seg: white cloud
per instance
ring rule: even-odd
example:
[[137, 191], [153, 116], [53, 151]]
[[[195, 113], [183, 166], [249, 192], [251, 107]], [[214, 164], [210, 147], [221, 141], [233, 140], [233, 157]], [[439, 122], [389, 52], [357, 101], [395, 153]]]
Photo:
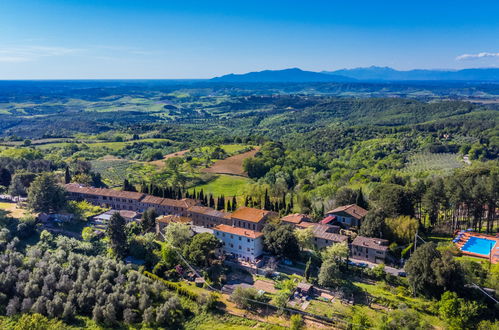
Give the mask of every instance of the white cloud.
[[14, 63], [34, 61], [42, 57], [61, 56], [76, 53], [82, 51], [82, 49], [69, 48], [63, 47], [41, 46], [15, 46], [13, 47], [0, 47], [0, 62], [9, 62]]
[[499, 53], [483, 52], [479, 52], [481, 53], [473, 54], [464, 54], [456, 57], [456, 60], [460, 61], [463, 60], [471, 60], [483, 58], [495, 57], [499, 57]]

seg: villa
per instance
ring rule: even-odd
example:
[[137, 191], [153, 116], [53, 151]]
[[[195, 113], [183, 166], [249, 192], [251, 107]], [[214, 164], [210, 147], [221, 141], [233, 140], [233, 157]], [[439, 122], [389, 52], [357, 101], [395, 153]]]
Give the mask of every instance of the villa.
[[246, 261], [255, 262], [258, 257], [262, 255], [263, 251], [263, 233], [247, 229], [222, 224], [213, 228], [214, 234], [222, 243], [222, 251], [226, 254], [232, 255], [239, 259], [242, 259]]

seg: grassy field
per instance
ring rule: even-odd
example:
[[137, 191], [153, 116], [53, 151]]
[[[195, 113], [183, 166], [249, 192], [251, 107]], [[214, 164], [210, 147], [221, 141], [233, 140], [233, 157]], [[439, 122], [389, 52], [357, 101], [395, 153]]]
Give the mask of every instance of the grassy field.
[[409, 161], [406, 165], [404, 171], [413, 174], [430, 171], [433, 172], [446, 172], [464, 166], [464, 162], [460, 161], [458, 154], [446, 153], [433, 154], [431, 153], [419, 153], [412, 155], [409, 159]]
[[17, 204], [15, 203], [10, 203], [0, 202], [0, 210], [2, 210], [6, 212], [9, 216], [16, 218], [21, 218], [22, 216], [31, 214], [27, 211], [23, 209], [17, 208]]
[[198, 191], [203, 188], [204, 193], [211, 193], [215, 196], [223, 195], [228, 196], [241, 196], [244, 192], [244, 188], [247, 183], [251, 182], [251, 179], [243, 177], [228, 175], [219, 175], [218, 177], [206, 184], [200, 185], [190, 189], [191, 192], [194, 188]]

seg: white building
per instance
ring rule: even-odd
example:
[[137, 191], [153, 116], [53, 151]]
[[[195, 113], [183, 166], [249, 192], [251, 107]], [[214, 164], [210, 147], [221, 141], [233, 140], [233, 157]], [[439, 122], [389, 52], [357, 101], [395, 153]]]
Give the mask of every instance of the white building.
[[214, 235], [223, 243], [222, 249], [225, 254], [231, 254], [240, 259], [253, 262], [263, 253], [263, 233], [247, 229], [235, 227], [223, 224], [213, 227]]

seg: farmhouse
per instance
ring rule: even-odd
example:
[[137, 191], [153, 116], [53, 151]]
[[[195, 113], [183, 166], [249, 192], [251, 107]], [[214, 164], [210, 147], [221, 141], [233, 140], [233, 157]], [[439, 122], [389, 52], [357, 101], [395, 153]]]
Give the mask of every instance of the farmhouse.
[[237, 258], [247, 261], [255, 262], [258, 257], [263, 253], [263, 233], [247, 229], [222, 224], [213, 228], [215, 236], [222, 242], [222, 249], [225, 254], [229, 254], [234, 256]]
[[221, 224], [231, 225], [231, 214], [226, 212], [220, 211], [214, 209], [209, 207], [199, 206], [192, 206], [188, 208], [189, 215], [192, 219], [193, 225], [198, 226], [209, 228], [214, 227]]
[[270, 211], [252, 208], [246, 207], [241, 207], [231, 214], [232, 226], [237, 227], [248, 229], [259, 232], [262, 231], [266, 220], [272, 217], [276, 217], [277, 213]]
[[313, 241], [314, 245], [317, 249], [321, 249], [334, 244], [344, 242], [348, 242], [348, 236], [339, 234], [340, 227], [331, 225], [317, 224], [313, 226], [313, 233], [314, 239]]
[[187, 224], [191, 223], [191, 218], [187, 217], [183, 217], [176, 215], [162, 215], [164, 216], [160, 216], [155, 219], [156, 225], [156, 234], [164, 233], [164, 229], [171, 223], [178, 223]]
[[147, 208], [152, 207], [156, 209], [157, 213], [162, 214], [172, 214], [182, 216], [187, 216], [187, 208], [198, 204], [197, 200], [189, 199], [178, 200], [158, 197], [136, 192], [122, 191], [100, 188], [88, 187], [77, 184], [66, 184], [64, 187], [68, 194], [68, 198], [74, 200], [85, 200], [95, 205], [107, 207], [119, 210], [127, 210], [139, 212], [144, 212]]
[[290, 214], [281, 218], [281, 220], [283, 223], [290, 224], [296, 226], [304, 222], [310, 222], [311, 220], [312, 219], [308, 216], [304, 214], [294, 213], [296, 214]]
[[377, 263], [384, 263], [386, 256], [388, 248], [388, 240], [381, 239], [375, 238], [370, 238], [362, 236], [357, 236], [353, 241], [351, 245], [351, 254], [352, 258], [357, 259], [366, 260], [370, 262]]
[[338, 223], [346, 228], [353, 227], [360, 227], [362, 219], [364, 218], [368, 211], [355, 204], [349, 204], [351, 205], [341, 206], [336, 208], [326, 213], [326, 218], [323, 220], [326, 224], [331, 222], [325, 222], [324, 220], [334, 216], [334, 220]]

